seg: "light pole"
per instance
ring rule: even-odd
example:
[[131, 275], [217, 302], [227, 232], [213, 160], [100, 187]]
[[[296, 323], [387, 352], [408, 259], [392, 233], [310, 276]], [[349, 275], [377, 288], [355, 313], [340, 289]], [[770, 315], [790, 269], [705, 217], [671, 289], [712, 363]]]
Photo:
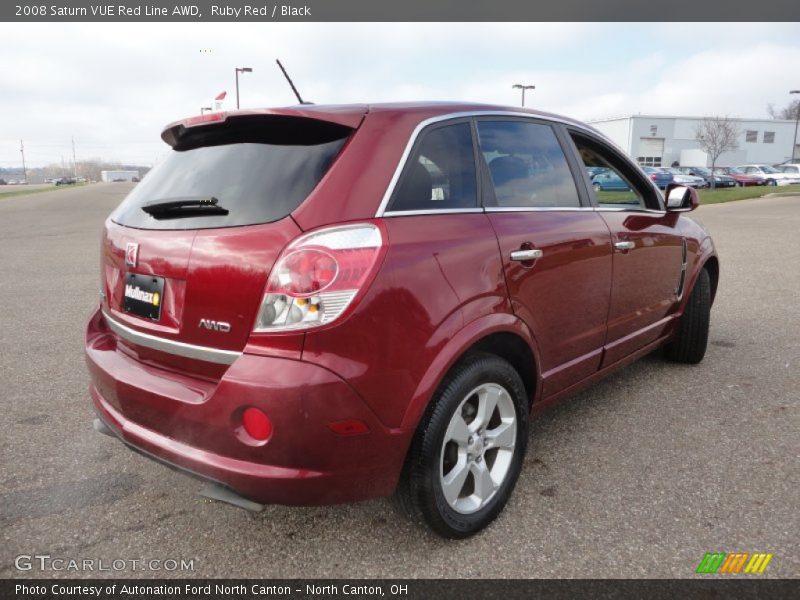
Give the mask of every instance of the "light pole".
[[27, 180], [27, 171], [25, 159], [24, 148], [23, 140], [20, 140], [20, 151], [22, 156], [23, 174], [23, 178], [26, 182]]
[[253, 69], [248, 67], [244, 67], [240, 68], [235, 68], [236, 80], [236, 106], [238, 110], [240, 108], [239, 93], [239, 73], [249, 73], [253, 71]]
[[[794, 164], [795, 158], [795, 154], [797, 145], [798, 125], [800, 122], [800, 102], [799, 102], [795, 109], [796, 120], [794, 134], [792, 141], [792, 150], [791, 159]], [[800, 94], [800, 90], [791, 90], [789, 94]]]
[[206, 111], [210, 112], [212, 111], [212, 107], [202, 107], [200, 108], [201, 112], [200, 114], [203, 115]]
[[525, 105], [525, 94], [526, 90], [531, 90], [535, 89], [535, 85], [513, 84], [512, 89], [521, 89], [522, 102], [521, 106], [524, 107]]

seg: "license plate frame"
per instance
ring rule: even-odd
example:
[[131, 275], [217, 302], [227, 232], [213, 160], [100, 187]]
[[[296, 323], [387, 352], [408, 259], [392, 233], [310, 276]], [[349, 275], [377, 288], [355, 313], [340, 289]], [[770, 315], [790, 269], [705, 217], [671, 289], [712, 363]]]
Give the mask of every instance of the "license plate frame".
[[163, 303], [164, 293], [164, 278], [155, 276], [128, 272], [125, 277], [123, 292], [123, 310], [127, 313], [155, 321], [160, 320], [161, 307]]

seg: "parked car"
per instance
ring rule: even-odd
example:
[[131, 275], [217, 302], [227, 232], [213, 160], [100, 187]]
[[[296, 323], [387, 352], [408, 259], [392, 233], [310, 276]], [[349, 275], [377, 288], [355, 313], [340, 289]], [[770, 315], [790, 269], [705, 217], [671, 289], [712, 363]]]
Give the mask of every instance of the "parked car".
[[57, 186], [64, 185], [72, 185], [76, 184], [76, 180], [74, 178], [68, 177], [61, 177], [55, 181], [55, 185]]
[[796, 175], [800, 176], [800, 164], [787, 163], [773, 166], [779, 171], [792, 175]]
[[688, 186], [695, 188], [704, 188], [709, 186], [708, 182], [702, 177], [695, 176], [686, 174], [677, 167], [663, 167], [662, 170], [673, 175], [673, 182], [677, 184]]
[[664, 189], [674, 181], [674, 175], [663, 169], [656, 167], [645, 166], [641, 168], [660, 189]]
[[591, 179], [593, 188], [596, 192], [603, 191], [613, 191], [622, 190], [626, 191], [630, 189], [628, 183], [621, 178], [617, 173], [609, 170], [606, 170], [595, 175]]
[[752, 164], [748, 165], [741, 165], [737, 167], [746, 174], [759, 175], [764, 178], [765, 185], [772, 186], [789, 185], [795, 183], [800, 183], [800, 176], [796, 176], [790, 173], [785, 173], [780, 171], [769, 165], [761, 164]]
[[736, 186], [736, 180], [729, 176], [721, 174], [713, 174], [710, 168], [704, 167], [694, 167], [682, 166], [678, 168], [685, 174], [703, 178], [709, 187], [713, 186], [716, 188], [732, 187]]
[[16, 185], [20, 182], [19, 181], [15, 179], [11, 179], [8, 181], [8, 185]]
[[[598, 132], [578, 121], [514, 107], [437, 103], [290, 107], [195, 116], [167, 126], [161, 136], [174, 150], [140, 182], [105, 222], [101, 252], [101, 302], [87, 323], [85, 346], [96, 429], [157, 460], [210, 481], [206, 496], [258, 511], [264, 503], [299, 505], [345, 502], [395, 494], [401, 508], [445, 537], [462, 538], [480, 531], [502, 511], [518, 479], [528, 439], [528, 417], [661, 346], [669, 360], [697, 364], [704, 356], [719, 270], [715, 247], [707, 232], [684, 214], [699, 205], [696, 190], [672, 184], [663, 195], [641, 169]], [[597, 195], [584, 167], [607, 166], [628, 184], [628, 191]]]
[[759, 174], [747, 174], [742, 170], [735, 167], [716, 167], [713, 172], [733, 178], [737, 185], [741, 187], [748, 186], [756, 186], [765, 184], [765, 178]]
[[4, 179], [0, 178], [0, 185], [7, 185], [7, 183]]
[[587, 167], [586, 170], [589, 175], [590, 179], [599, 174], [602, 173], [609, 171], [610, 170], [606, 167]]

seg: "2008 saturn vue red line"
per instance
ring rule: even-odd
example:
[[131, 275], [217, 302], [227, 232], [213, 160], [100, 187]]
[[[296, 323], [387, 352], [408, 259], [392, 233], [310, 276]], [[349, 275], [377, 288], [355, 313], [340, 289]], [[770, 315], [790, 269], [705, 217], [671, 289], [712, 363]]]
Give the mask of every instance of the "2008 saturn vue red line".
[[[323, 504], [394, 495], [399, 506], [445, 537], [465, 537], [482, 529], [501, 512], [517, 480], [527, 445], [529, 416], [660, 346], [670, 360], [695, 364], [703, 358], [719, 269], [714, 243], [702, 227], [682, 214], [698, 206], [696, 191], [672, 185], [662, 194], [644, 173], [598, 132], [580, 122], [540, 112], [483, 105], [429, 103], [298, 107], [206, 114], [169, 125], [161, 135], [173, 150], [124, 200], [105, 223], [101, 253], [101, 304], [88, 322], [86, 349], [97, 428], [147, 456], [210, 481], [206, 495], [255, 510], [267, 503]], [[592, 167], [608, 168], [628, 184], [626, 189], [595, 192], [587, 171]]]

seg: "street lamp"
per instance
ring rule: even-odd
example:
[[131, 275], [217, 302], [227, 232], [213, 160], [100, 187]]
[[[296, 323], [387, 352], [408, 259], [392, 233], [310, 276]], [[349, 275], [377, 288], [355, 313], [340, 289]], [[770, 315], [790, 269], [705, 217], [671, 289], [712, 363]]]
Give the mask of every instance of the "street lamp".
[[210, 112], [213, 110], [212, 107], [200, 107], [201, 113], [202, 116], [206, 111]]
[[[796, 119], [794, 134], [792, 141], [792, 164], [795, 160], [795, 154], [797, 145], [798, 125], [800, 122], [800, 102], [799, 102], [795, 109]], [[789, 94], [800, 94], [800, 90], [791, 90]]]
[[522, 101], [521, 107], [525, 107], [525, 90], [531, 90], [535, 89], [535, 85], [512, 84], [512, 89], [521, 89]]
[[240, 108], [239, 95], [239, 73], [249, 73], [253, 71], [253, 69], [248, 67], [239, 68], [235, 68], [236, 80], [236, 106], [238, 110]]

